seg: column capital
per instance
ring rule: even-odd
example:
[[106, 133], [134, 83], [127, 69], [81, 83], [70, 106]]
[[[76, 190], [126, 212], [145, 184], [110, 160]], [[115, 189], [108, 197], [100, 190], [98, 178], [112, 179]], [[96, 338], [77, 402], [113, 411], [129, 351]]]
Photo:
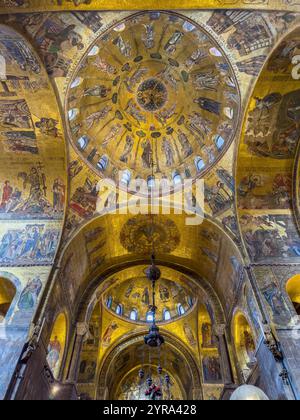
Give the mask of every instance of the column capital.
[[221, 336], [225, 335], [226, 331], [226, 326], [227, 328], [226, 324], [215, 324], [213, 327], [213, 332], [215, 336]]
[[76, 332], [77, 336], [85, 337], [89, 333], [89, 329], [88, 325], [84, 322], [81, 322], [76, 324]]

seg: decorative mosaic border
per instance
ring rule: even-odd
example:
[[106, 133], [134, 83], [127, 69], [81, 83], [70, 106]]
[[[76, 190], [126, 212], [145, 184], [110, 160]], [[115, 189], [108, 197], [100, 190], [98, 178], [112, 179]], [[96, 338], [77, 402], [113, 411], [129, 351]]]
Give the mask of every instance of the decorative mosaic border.
[[41, 0], [2, 0], [2, 6], [0, 9], [0, 13], [36, 12], [78, 10], [78, 11], [89, 10], [162, 10], [171, 9], [175, 10], [194, 9], [248, 9], [271, 10], [296, 11], [300, 11], [300, 0], [109, 0]]

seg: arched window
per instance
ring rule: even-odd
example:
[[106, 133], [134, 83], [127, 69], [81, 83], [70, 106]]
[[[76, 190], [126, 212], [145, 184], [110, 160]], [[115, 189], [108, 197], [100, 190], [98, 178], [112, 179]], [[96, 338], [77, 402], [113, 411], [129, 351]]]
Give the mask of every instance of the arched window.
[[174, 185], [178, 185], [182, 183], [182, 179], [180, 173], [177, 171], [176, 170], [173, 174], [173, 177], [172, 175]]
[[113, 298], [110, 296], [109, 296], [106, 301], [106, 305], [108, 309], [111, 309], [112, 308]]
[[226, 117], [232, 120], [234, 116], [234, 111], [233, 109], [229, 107], [225, 107], [224, 109], [224, 113]]
[[221, 150], [224, 147], [225, 143], [225, 141], [222, 136], [218, 135], [217, 135], [215, 139], [215, 143], [217, 148], [219, 149], [217, 150]]
[[205, 167], [206, 166], [202, 158], [200, 157], [196, 157], [195, 160], [195, 164], [197, 172], [198, 172], [202, 171]]
[[210, 54], [216, 57], [222, 57], [222, 55], [221, 51], [214, 47], [210, 49]]
[[118, 316], [122, 316], [123, 314], [123, 306], [120, 304], [119, 303], [116, 307], [116, 310], [115, 311]]
[[83, 81], [83, 79], [79, 77], [78, 77], [71, 83], [70, 88], [73, 89], [79, 86], [80, 86]]
[[79, 110], [76, 108], [69, 110], [68, 113], [68, 117], [69, 121], [73, 121], [78, 115], [79, 114]]
[[138, 313], [136, 309], [133, 309], [130, 314], [130, 320], [133, 321], [137, 321], [138, 319]]
[[185, 313], [186, 312], [182, 304], [178, 304], [177, 311], [178, 309], [178, 314], [179, 316], [183, 316]]
[[98, 45], [97, 47], [96, 45], [92, 47], [88, 54], [88, 56], [94, 56], [98, 55], [99, 51], [100, 51]]
[[98, 162], [97, 165], [98, 169], [101, 169], [99, 170], [103, 172], [107, 169], [109, 161], [109, 160], [107, 156], [102, 156]]
[[154, 317], [153, 312], [152, 313], [151, 311], [147, 313], [146, 317], [146, 321], [149, 323], [153, 322], [154, 321]]
[[88, 145], [89, 141], [89, 139], [85, 134], [84, 136], [80, 137], [77, 142], [78, 145], [81, 150], [85, 150]]
[[6, 70], [6, 61], [4, 56], [0, 54], [0, 81], [5, 81], [7, 77]]
[[47, 361], [50, 368], [55, 378], [58, 379], [64, 354], [65, 347], [66, 343], [67, 327], [67, 322], [65, 314], [61, 313], [56, 319], [52, 332], [48, 347]]
[[193, 307], [194, 303], [194, 301], [192, 297], [190, 295], [188, 298], [188, 303], [189, 307]]
[[166, 321], [166, 322], [171, 320], [171, 314], [169, 310], [168, 309], [164, 309], [163, 314], [163, 320]]
[[129, 186], [129, 185], [131, 181], [131, 172], [129, 170], [125, 170], [122, 175], [121, 182], [126, 185]]
[[4, 278], [0, 278], [0, 323], [4, 321], [7, 314], [14, 298], [16, 294], [16, 289], [14, 285], [8, 280]]
[[149, 189], [151, 189], [155, 188], [156, 183], [155, 178], [156, 177], [150, 176], [149, 176], [147, 180], [147, 184]]
[[293, 277], [287, 282], [286, 289], [289, 296], [291, 300], [298, 315], [300, 315], [300, 274]]

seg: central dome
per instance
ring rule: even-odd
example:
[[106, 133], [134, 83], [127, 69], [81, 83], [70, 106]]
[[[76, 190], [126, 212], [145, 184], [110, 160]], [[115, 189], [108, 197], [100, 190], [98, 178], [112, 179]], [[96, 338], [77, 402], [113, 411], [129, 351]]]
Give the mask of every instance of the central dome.
[[69, 118], [68, 126], [70, 137], [77, 152], [97, 174], [117, 182], [120, 172], [123, 183], [130, 186], [134, 179], [152, 180], [153, 165], [156, 179], [170, 181], [172, 188], [185, 179], [195, 179], [204, 175], [218, 162], [230, 145], [236, 132], [240, 113], [240, 93], [233, 69], [217, 41], [199, 25], [178, 14], [167, 12], [144, 12], [133, 16], [112, 27], [99, 37], [82, 60], [69, 86], [66, 105]]

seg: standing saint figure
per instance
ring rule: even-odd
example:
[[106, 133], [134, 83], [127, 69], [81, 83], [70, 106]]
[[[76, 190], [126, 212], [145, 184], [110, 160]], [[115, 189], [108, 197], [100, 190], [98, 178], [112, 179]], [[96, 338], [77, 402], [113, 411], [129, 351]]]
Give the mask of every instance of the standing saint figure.
[[60, 341], [59, 341], [57, 335], [56, 337], [55, 335], [54, 340], [50, 341], [48, 348], [48, 350], [47, 361], [52, 372], [53, 374], [57, 368], [59, 360], [60, 360], [60, 354], [62, 349]]

